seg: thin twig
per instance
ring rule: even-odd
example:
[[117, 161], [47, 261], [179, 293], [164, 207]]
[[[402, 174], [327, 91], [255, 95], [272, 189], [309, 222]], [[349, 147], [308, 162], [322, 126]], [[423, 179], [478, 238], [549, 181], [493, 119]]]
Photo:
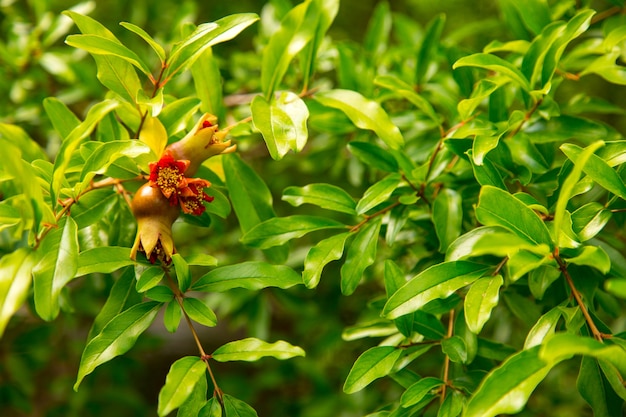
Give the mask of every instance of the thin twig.
[[[443, 378], [444, 383], [442, 386], [440, 397], [440, 403], [443, 403], [445, 399], [447, 387], [449, 384], [449, 377], [450, 359], [448, 355], [445, 355], [444, 365]], [[448, 321], [447, 338], [451, 338], [453, 335], [455, 313], [455, 309], [450, 310]]]

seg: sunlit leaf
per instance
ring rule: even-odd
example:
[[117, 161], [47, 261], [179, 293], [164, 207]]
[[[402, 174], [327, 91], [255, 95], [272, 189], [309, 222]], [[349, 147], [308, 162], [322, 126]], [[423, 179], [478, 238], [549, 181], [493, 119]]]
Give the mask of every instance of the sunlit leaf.
[[401, 349], [391, 346], [380, 346], [371, 348], [363, 353], [354, 363], [344, 384], [343, 389], [344, 393], [351, 394], [360, 391], [376, 379], [383, 377], [389, 374], [402, 353]]
[[361, 280], [364, 272], [375, 261], [381, 224], [380, 218], [371, 221], [359, 230], [349, 247], [346, 255], [346, 259], [340, 271], [341, 277], [341, 290], [344, 295], [349, 295], [353, 293]]
[[337, 228], [344, 229], [348, 226], [344, 224], [324, 217], [301, 215], [294, 215], [286, 217], [274, 217], [263, 222], [254, 227], [245, 234], [242, 238], [242, 242], [247, 245], [264, 249], [284, 244], [290, 240], [299, 238], [308, 233], [320, 230]]
[[195, 386], [204, 375], [206, 371], [206, 364], [198, 357], [187, 356], [177, 360], [171, 366], [167, 375], [164, 386], [160, 389], [158, 400], [158, 415], [161, 417], [166, 416], [172, 411], [181, 406], [186, 399], [190, 396]]
[[309, 251], [304, 262], [304, 270], [302, 274], [303, 281], [307, 288], [313, 288], [317, 286], [320, 280], [323, 268], [330, 262], [341, 258], [343, 254], [345, 241], [351, 235], [347, 232], [345, 232], [320, 241], [313, 247]]
[[282, 340], [273, 343], [269, 343], [255, 338], [247, 338], [241, 340], [230, 342], [220, 347], [213, 352], [212, 358], [219, 362], [236, 361], [256, 361], [264, 357], [272, 357], [282, 360], [298, 356], [305, 356], [304, 350], [298, 346], [294, 346]]
[[234, 288], [245, 288], [251, 290], [258, 290], [267, 287], [271, 287], [288, 288], [298, 284], [302, 284], [302, 276], [289, 267], [281, 265], [272, 265], [267, 263], [251, 261], [238, 264], [220, 267], [215, 269], [201, 277], [192, 286], [193, 290], [209, 292], [222, 292]]
[[312, 204], [330, 210], [352, 214], [356, 214], [355, 208], [356, 204], [354, 200], [346, 191], [339, 187], [331, 184], [316, 183], [307, 185], [303, 187], [288, 187], [284, 190], [282, 199], [288, 202], [294, 206], [299, 206], [303, 204]]

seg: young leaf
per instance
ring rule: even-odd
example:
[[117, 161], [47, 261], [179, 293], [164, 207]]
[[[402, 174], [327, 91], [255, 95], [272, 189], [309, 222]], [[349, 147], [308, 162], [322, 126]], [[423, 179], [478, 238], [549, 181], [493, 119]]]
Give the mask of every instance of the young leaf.
[[320, 280], [323, 268], [330, 262], [341, 258], [344, 250], [344, 245], [346, 240], [351, 234], [347, 232], [332, 236], [332, 237], [322, 240], [309, 250], [304, 262], [304, 270], [302, 274], [303, 281], [307, 288], [315, 288], [318, 284]]
[[75, 276], [77, 277], [97, 272], [102, 273], [111, 273], [123, 267], [136, 264], [130, 257], [130, 248], [110, 246], [92, 248], [82, 252], [78, 256], [78, 268]]
[[136, 282], [136, 292], [141, 293], [146, 292], [160, 283], [165, 274], [163, 268], [156, 266], [151, 266], [143, 270], [139, 276]]
[[160, 389], [158, 400], [158, 415], [161, 417], [167, 416], [170, 412], [181, 406], [192, 393], [195, 386], [205, 374], [206, 370], [206, 364], [198, 357], [187, 356], [177, 360], [171, 366], [166, 378], [165, 385]]
[[346, 191], [339, 187], [331, 184], [317, 183], [307, 185], [303, 187], [299, 187], [291, 186], [286, 188], [283, 192], [282, 200], [289, 202], [292, 205], [297, 207], [303, 204], [312, 204], [330, 210], [351, 214], [356, 214], [355, 208], [356, 204], [354, 200]]
[[[222, 417], [222, 407], [220, 403], [215, 396], [208, 401], [206, 403], [201, 409], [197, 417]], [[255, 413], [249, 415], [252, 416], [258, 417], [255, 411]], [[228, 396], [224, 393], [223, 397], [224, 399]], [[231, 405], [230, 399], [227, 404]]]
[[179, 303], [175, 301], [170, 301], [167, 305], [165, 309], [163, 319], [166, 330], [171, 333], [175, 333], [179, 326], [182, 316], [182, 312]]
[[340, 271], [341, 279], [341, 290], [344, 295], [349, 295], [353, 293], [361, 280], [365, 269], [374, 263], [376, 256], [380, 228], [382, 219], [378, 217], [367, 224], [358, 231], [347, 252], [345, 262]]
[[343, 388], [344, 393], [351, 394], [360, 391], [376, 379], [386, 376], [391, 372], [396, 362], [402, 354], [402, 350], [392, 346], [378, 346], [369, 349], [359, 356], [353, 365], [345, 382]]
[[170, 80], [174, 75], [194, 62], [207, 49], [219, 43], [230, 40], [235, 37], [246, 28], [258, 20], [258, 16], [253, 13], [241, 13], [227, 16], [214, 22], [206, 23], [200, 25], [186, 38], [180, 42], [174, 45], [166, 63], [166, 69], [163, 75], [163, 84]]
[[476, 211], [476, 217], [483, 224], [489, 226], [501, 226], [511, 231], [521, 237], [537, 245], [543, 244], [548, 245], [551, 251], [554, 246], [549, 232], [545, 224], [535, 212], [522, 202], [507, 192], [498, 188], [490, 186], [483, 186], [479, 196], [479, 201]]
[[272, 97], [269, 101], [262, 96], [256, 96], [252, 102], [251, 109], [254, 126], [261, 132], [271, 156], [274, 160], [279, 160], [290, 150], [297, 152], [301, 151], [308, 139], [307, 121], [309, 114], [308, 108], [296, 94], [289, 92], [283, 92], [277, 99]]
[[501, 275], [497, 275], [492, 277], [487, 277], [481, 278], [473, 283], [466, 295], [464, 303], [465, 319], [469, 330], [475, 334], [479, 334], [485, 323], [489, 320], [492, 310], [498, 303], [500, 287], [503, 285], [503, 279]]
[[272, 35], [263, 52], [263, 57], [261, 67], [261, 87], [266, 99], [270, 99], [279, 85], [293, 59], [315, 35], [320, 17], [320, 10], [311, 0], [307, 0], [290, 10], [282, 20], [278, 29]]
[[217, 323], [217, 318], [215, 314], [205, 303], [200, 300], [196, 298], [189, 298], [187, 297], [183, 299], [183, 307], [185, 311], [189, 316], [193, 320], [205, 326], [210, 327], [214, 327]]
[[373, 130], [386, 145], [392, 149], [400, 149], [404, 144], [404, 139], [398, 127], [394, 125], [389, 116], [381, 106], [376, 102], [368, 99], [354, 91], [337, 89], [317, 93], [314, 98], [325, 106], [338, 109], [345, 113], [356, 126], [362, 129]]
[[303, 61], [303, 89], [306, 90], [309, 84], [310, 79], [315, 69], [316, 57], [319, 48], [327, 31], [331, 25], [337, 14], [339, 9], [339, 0], [314, 0], [309, 7], [315, 7], [319, 8], [319, 17], [314, 37], [312, 39], [305, 48], [303, 54], [306, 58]]
[[544, 379], [554, 364], [543, 361], [539, 356], [539, 345], [528, 350], [523, 350], [511, 356], [502, 364], [490, 372], [483, 380], [481, 384], [470, 399], [465, 410], [464, 417], [492, 417], [502, 414], [513, 414], [522, 410], [536, 386]]
[[95, 174], [103, 174], [108, 167], [118, 159], [124, 156], [131, 158], [135, 158], [140, 155], [151, 152], [149, 147], [135, 140], [125, 140], [123, 141], [113, 141], [105, 143], [94, 151], [84, 163], [80, 176], [80, 180], [84, 182], [92, 179]]
[[434, 265], [412, 278], [389, 298], [383, 309], [383, 315], [391, 320], [418, 310], [430, 301], [440, 298], [446, 298], [459, 289], [474, 282], [484, 274], [488, 268], [484, 265], [467, 261], [453, 261]]
[[275, 246], [282, 245], [290, 240], [299, 238], [310, 232], [327, 229], [346, 229], [346, 225], [337, 221], [323, 217], [303, 215], [294, 215], [286, 217], [277, 217], [271, 218], [257, 225], [244, 234], [241, 240], [244, 244], [262, 249], [266, 249]]
[[214, 359], [219, 362], [236, 361], [256, 361], [263, 357], [272, 357], [282, 360], [298, 356], [305, 356], [304, 350], [298, 346], [294, 346], [282, 340], [273, 343], [269, 343], [255, 338], [247, 338], [241, 340], [230, 342], [216, 349], [211, 356]]
[[292, 269], [286, 266], [280, 265], [273, 265], [263, 262], [251, 261], [233, 265], [219, 267], [201, 277], [193, 284], [192, 289], [196, 291], [212, 292], [216, 291], [221, 292], [234, 288], [245, 288], [251, 290], [258, 290], [263, 288], [272, 286], [284, 289], [302, 283], [302, 277]]
[[54, 319], [59, 314], [59, 298], [61, 291], [75, 276], [78, 266], [77, 260], [78, 256], [78, 230], [75, 221], [67, 216], [62, 229], [58, 229], [48, 235], [41, 248], [42, 258], [33, 271], [34, 281], [34, 298], [37, 314], [43, 319], [47, 321]]
[[138, 26], [128, 22], [120, 22], [121, 26], [134, 33], [141, 37], [155, 52], [159, 58], [162, 64], [166, 60], [166, 55], [165, 51], [162, 46], [155, 41], [145, 30]]
[[463, 213], [462, 200], [460, 194], [453, 190], [446, 188], [439, 193], [433, 202], [432, 211], [432, 218], [436, 233], [439, 240], [439, 251], [445, 253], [450, 244], [460, 235], [463, 217]]
[[99, 334], [89, 341], [84, 350], [82, 355], [78, 372], [77, 380], [74, 386], [74, 390], [77, 390], [82, 380], [98, 366], [120, 355], [125, 353], [132, 348], [140, 335], [148, 328], [155, 318], [162, 303], [151, 301], [135, 305], [126, 310], [109, 321]]
[[528, 349], [541, 344], [545, 340], [554, 334], [556, 326], [562, 315], [562, 312], [559, 306], [557, 306], [541, 316], [534, 326], [531, 329], [528, 333], [524, 345], [524, 349]]
[[392, 173], [368, 188], [361, 199], [357, 204], [356, 211], [359, 214], [363, 214], [380, 204], [388, 200], [392, 193], [398, 186], [401, 180], [400, 174]]
[[1, 337], [10, 319], [20, 308], [26, 299], [32, 283], [32, 270], [35, 265], [36, 259], [33, 252], [26, 248], [21, 248], [13, 252], [5, 255], [0, 258], [0, 337]]

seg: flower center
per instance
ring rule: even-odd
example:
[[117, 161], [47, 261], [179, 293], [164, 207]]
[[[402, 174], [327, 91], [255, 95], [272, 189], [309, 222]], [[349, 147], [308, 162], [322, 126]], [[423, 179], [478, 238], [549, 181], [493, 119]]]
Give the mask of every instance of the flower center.
[[157, 185], [161, 190], [165, 196], [169, 198], [177, 189], [182, 180], [184, 180], [184, 175], [177, 169], [170, 167], [160, 167], [158, 170], [156, 182]]

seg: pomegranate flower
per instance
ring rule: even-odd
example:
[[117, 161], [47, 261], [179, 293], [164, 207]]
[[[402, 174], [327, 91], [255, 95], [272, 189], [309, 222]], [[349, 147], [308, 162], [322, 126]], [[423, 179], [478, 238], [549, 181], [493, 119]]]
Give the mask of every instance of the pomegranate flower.
[[192, 179], [188, 179], [187, 183], [187, 187], [180, 195], [180, 204], [183, 211], [188, 214], [201, 215], [206, 209], [203, 203], [204, 201], [208, 202], [212, 202], [214, 198], [206, 194], [203, 189], [210, 186], [210, 182], [199, 178]]

